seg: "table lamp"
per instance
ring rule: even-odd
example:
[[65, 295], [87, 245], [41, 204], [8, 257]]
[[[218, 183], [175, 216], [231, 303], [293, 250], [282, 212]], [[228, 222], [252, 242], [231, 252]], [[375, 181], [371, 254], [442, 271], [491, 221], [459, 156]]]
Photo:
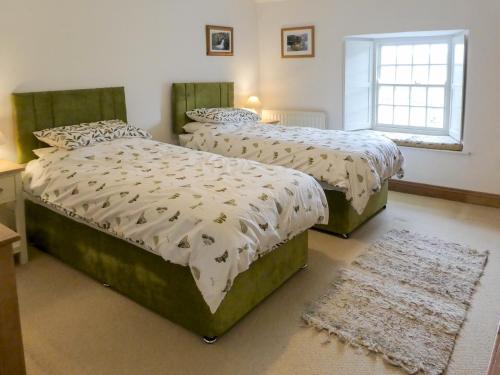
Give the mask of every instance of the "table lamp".
[[260, 116], [260, 110], [262, 105], [260, 99], [256, 96], [250, 96], [247, 101], [246, 105], [247, 106], [245, 107], [249, 109]]

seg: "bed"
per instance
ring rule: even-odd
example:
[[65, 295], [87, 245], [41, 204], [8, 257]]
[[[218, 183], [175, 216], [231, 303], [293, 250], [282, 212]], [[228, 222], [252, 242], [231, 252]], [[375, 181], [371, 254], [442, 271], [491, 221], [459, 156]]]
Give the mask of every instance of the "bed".
[[[185, 176], [179, 177], [178, 170], [165, 180], [158, 178], [162, 169], [168, 177], [169, 168], [196, 166], [212, 171], [208, 176], [215, 181], [222, 181], [226, 175], [259, 173], [260, 178], [271, 178], [274, 173], [289, 181], [288, 190], [296, 182], [295, 198], [284, 201], [273, 193], [260, 193], [263, 201], [255, 202], [254, 208], [263, 210], [269, 196], [281, 201], [280, 209], [287, 215], [301, 205], [292, 201], [304, 198], [302, 210], [307, 204], [307, 197], [321, 198], [308, 176], [292, 175], [283, 168], [273, 170], [259, 163], [243, 164], [237, 159], [231, 159], [149, 140], [120, 140], [72, 151], [54, 149], [28, 164], [25, 176], [26, 212], [28, 238], [35, 246], [161, 315], [203, 337], [206, 342], [212, 343], [307, 263], [307, 229], [296, 227], [279, 243], [269, 234], [265, 245], [253, 236], [255, 229], [246, 229], [243, 246], [236, 251], [217, 245], [212, 236], [203, 234], [200, 238], [211, 250], [199, 251], [192, 237], [183, 239], [183, 232], [171, 233], [175, 221], [180, 229], [190, 224], [188, 234], [194, 233], [201, 219], [191, 224], [195, 217], [174, 207], [164, 219], [160, 217], [168, 207], [150, 205], [160, 202], [172, 202], [185, 192], [193, 193]], [[118, 119], [126, 122], [125, 94], [123, 87], [13, 94], [17, 131], [18, 160], [24, 164], [34, 158], [33, 151], [44, 146], [31, 134], [36, 130], [95, 121]], [[213, 252], [218, 255], [212, 264], [223, 266], [222, 270], [231, 275], [220, 301], [208, 298], [200, 284], [201, 277], [191, 262]], [[217, 188], [199, 177], [191, 182], [200, 194], [208, 194], [209, 206], [205, 213], [215, 211], [221, 207], [216, 194], [210, 192]], [[138, 204], [128, 210], [127, 225], [107, 211], [100, 210], [109, 205], [110, 197], [126, 200], [122, 204]], [[139, 204], [135, 192], [128, 195], [114, 188], [126, 186], [131, 189], [149, 179], [156, 188], [145, 194]], [[227, 204], [242, 220], [256, 212], [234, 208], [235, 202], [230, 199], [233, 186], [227, 182]], [[328, 214], [325, 208], [314, 207], [310, 204], [299, 220], [309, 215]], [[231, 224], [232, 210], [206, 225]], [[246, 227], [254, 226], [263, 233], [267, 230], [276, 234], [283, 229], [258, 225], [246, 220]], [[167, 232], [164, 237], [150, 228], [140, 229], [148, 220]], [[120, 179], [111, 179], [114, 173], [129, 173], [133, 168], [138, 171]], [[190, 258], [185, 266], [179, 261], [166, 261], [166, 254], [172, 258]], [[212, 286], [219, 284], [218, 270], [211, 271]], [[83, 203], [77, 199], [83, 193], [96, 201]], [[93, 175], [108, 179], [105, 189], [98, 179], [91, 181]], [[95, 212], [97, 219], [90, 214], [85, 217], [83, 211]], [[227, 225], [229, 238], [236, 232]], [[150, 206], [156, 208], [155, 216], [151, 216]], [[113, 213], [121, 206], [112, 203]], [[248, 249], [255, 245], [258, 249], [252, 253]], [[196, 210], [198, 204], [184, 210]], [[163, 190], [176, 193], [167, 196]], [[319, 217], [313, 221], [326, 221]], [[277, 191], [283, 191], [275, 185]]]
[[402, 154], [394, 143], [386, 138], [374, 133], [345, 132], [293, 127], [285, 127], [255, 123], [242, 126], [230, 124], [206, 124], [202, 129], [186, 134], [183, 126], [193, 121], [186, 116], [186, 112], [198, 108], [234, 107], [234, 84], [226, 82], [214, 83], [174, 83], [172, 95], [173, 131], [179, 135], [180, 145], [194, 149], [217, 153], [225, 156], [246, 158], [274, 165], [280, 165], [302, 171], [311, 175], [321, 182], [328, 200], [331, 219], [327, 225], [317, 225], [315, 228], [347, 238], [357, 228], [387, 206], [388, 179], [396, 173], [402, 173]]

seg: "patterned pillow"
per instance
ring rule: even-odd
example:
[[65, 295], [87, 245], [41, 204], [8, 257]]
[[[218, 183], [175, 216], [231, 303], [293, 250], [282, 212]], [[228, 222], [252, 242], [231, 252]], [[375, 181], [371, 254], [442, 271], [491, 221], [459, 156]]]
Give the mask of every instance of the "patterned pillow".
[[69, 150], [87, 146], [94, 144], [119, 138], [130, 138], [134, 137], [149, 138], [152, 136], [147, 132], [125, 123], [120, 120], [108, 120], [96, 122], [44, 129], [33, 133], [37, 139], [49, 145]]
[[217, 123], [221, 124], [228, 123], [237, 124], [254, 123], [260, 121], [260, 117], [256, 114], [248, 110], [237, 108], [199, 108], [185, 113], [191, 119], [198, 122], [213, 123]]
[[149, 139], [153, 136], [147, 131], [143, 129], [134, 126], [130, 124], [127, 124], [127, 126], [123, 135], [122, 138], [145, 138]]

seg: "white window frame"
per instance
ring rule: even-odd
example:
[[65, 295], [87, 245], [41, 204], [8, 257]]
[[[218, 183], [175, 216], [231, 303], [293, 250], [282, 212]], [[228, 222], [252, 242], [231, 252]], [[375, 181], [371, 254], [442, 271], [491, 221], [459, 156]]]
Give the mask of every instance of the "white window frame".
[[[372, 73], [374, 77], [372, 91], [372, 114], [373, 124], [372, 129], [380, 131], [432, 135], [443, 135], [448, 136], [450, 127], [451, 97], [451, 92], [453, 64], [453, 35], [448, 36], [407, 37], [391, 38], [383, 38], [374, 40]], [[378, 82], [381, 53], [380, 53], [382, 46], [389, 45], [429, 44], [437, 44], [435, 43], [448, 44], [447, 73], [447, 79], [445, 84], [386, 84]], [[395, 87], [399, 86], [414, 87], [444, 87], [445, 91], [445, 99], [443, 121], [443, 128], [434, 128], [413, 126], [378, 124], [378, 100], [379, 86], [386, 86], [386, 85]]]

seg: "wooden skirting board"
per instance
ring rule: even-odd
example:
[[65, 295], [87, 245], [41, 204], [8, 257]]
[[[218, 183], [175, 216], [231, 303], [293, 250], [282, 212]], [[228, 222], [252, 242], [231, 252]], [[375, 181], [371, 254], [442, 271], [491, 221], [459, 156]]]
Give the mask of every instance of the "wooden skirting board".
[[411, 194], [431, 197], [444, 199], [492, 207], [500, 208], [500, 195], [473, 191], [438, 186], [406, 181], [390, 179], [389, 184], [389, 189], [393, 191]]

